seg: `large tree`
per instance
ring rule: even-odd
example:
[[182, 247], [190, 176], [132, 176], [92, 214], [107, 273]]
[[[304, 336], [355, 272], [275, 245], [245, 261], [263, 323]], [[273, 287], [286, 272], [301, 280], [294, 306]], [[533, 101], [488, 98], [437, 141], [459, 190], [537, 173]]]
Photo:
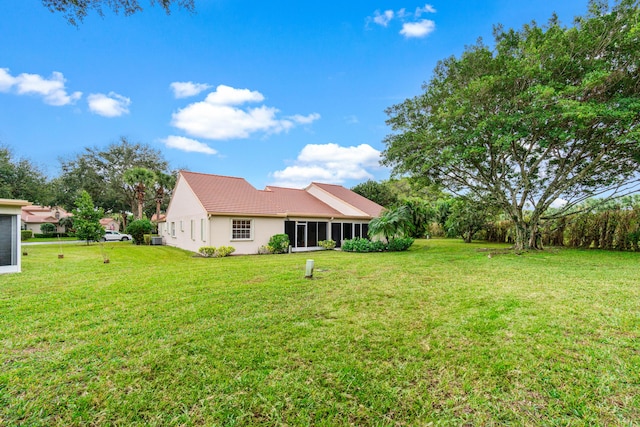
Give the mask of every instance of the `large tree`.
[[155, 181], [153, 185], [155, 190], [156, 216], [156, 221], [160, 221], [161, 207], [168, 195], [170, 195], [176, 183], [176, 176], [172, 174], [168, 174], [160, 172], [155, 174]]
[[518, 31], [495, 28], [495, 48], [491, 49], [480, 42], [470, 47], [458, 58], [452, 57], [439, 62], [430, 81], [423, 86], [425, 93], [388, 109], [388, 123], [395, 132], [387, 137], [383, 163], [392, 166], [396, 174], [406, 174], [423, 179], [424, 184], [437, 183], [458, 194], [467, 194], [490, 200], [507, 213], [516, 225], [517, 248], [536, 248], [539, 224], [554, 202], [565, 201], [564, 207], [553, 212], [555, 216], [563, 215], [574, 205], [594, 195], [614, 196], [629, 190], [632, 184], [638, 182], [640, 103], [640, 85], [637, 77], [640, 70], [640, 14], [637, 0], [622, 0], [611, 9], [603, 1], [592, 1], [588, 15], [576, 19], [574, 27], [566, 28], [553, 16], [545, 28], [533, 23]]
[[0, 145], [0, 198], [24, 199], [36, 204], [49, 205], [52, 200], [51, 188], [45, 174], [36, 166], [27, 159], [15, 159], [10, 148], [5, 146]]
[[137, 212], [136, 219], [143, 219], [143, 208], [146, 194], [148, 189], [155, 181], [156, 177], [153, 171], [141, 167], [136, 167], [125, 171], [123, 177], [124, 181], [134, 193], [137, 204]]
[[[88, 14], [92, 10], [103, 16], [105, 9], [111, 10], [116, 13], [122, 13], [127, 16], [134, 14], [143, 10], [138, 0], [42, 0], [43, 5], [53, 12], [62, 13], [67, 21], [71, 24], [77, 26]], [[168, 15], [170, 13], [172, 4], [192, 12], [195, 10], [194, 0], [149, 0], [151, 5], [159, 4], [165, 11]]]
[[126, 218], [126, 212], [137, 212], [138, 202], [134, 189], [125, 182], [124, 173], [128, 170], [138, 167], [147, 169], [155, 173], [168, 172], [168, 164], [160, 152], [145, 144], [132, 143], [123, 137], [119, 142], [111, 144], [105, 148], [85, 148], [84, 152], [73, 159], [61, 161], [62, 175], [56, 180], [60, 202], [64, 206], [71, 205], [81, 190], [86, 190], [91, 196], [96, 205], [107, 211], [124, 214], [122, 218]]

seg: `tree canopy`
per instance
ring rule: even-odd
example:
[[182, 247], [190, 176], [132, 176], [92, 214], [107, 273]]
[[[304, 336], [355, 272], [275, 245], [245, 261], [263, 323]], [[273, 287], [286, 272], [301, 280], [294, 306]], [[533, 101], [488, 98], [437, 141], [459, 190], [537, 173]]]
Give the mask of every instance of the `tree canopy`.
[[594, 195], [616, 196], [637, 182], [640, 157], [640, 85], [637, 78], [640, 64], [640, 16], [637, 0], [622, 0], [612, 8], [602, 1], [592, 1], [588, 15], [576, 19], [574, 27], [563, 27], [554, 16], [544, 28], [533, 22], [519, 30], [494, 29], [495, 49], [480, 43], [467, 48], [460, 58], [451, 57], [439, 62], [430, 81], [423, 86], [424, 93], [388, 109], [388, 123], [395, 132], [386, 137], [382, 163], [393, 167], [395, 174], [419, 178], [426, 184], [437, 183], [457, 194], [466, 194], [489, 200], [507, 213], [516, 226], [516, 248], [538, 247], [536, 237], [540, 221], [552, 205], [565, 202], [553, 215], [564, 215], [574, 205]]
[[[143, 10], [138, 0], [42, 0], [43, 5], [49, 9], [52, 13], [62, 13], [67, 21], [71, 24], [76, 26], [83, 21], [90, 11], [94, 11], [103, 17], [105, 9], [111, 10], [116, 13], [122, 13], [126, 16], [134, 14]], [[152, 5], [159, 4], [169, 15], [173, 5], [187, 10], [191, 12], [195, 11], [194, 0], [151, 0], [148, 2]]]
[[104, 236], [105, 230], [100, 223], [100, 219], [105, 215], [102, 209], [96, 209], [89, 193], [85, 191], [82, 191], [75, 203], [76, 207], [74, 211], [74, 225], [76, 236], [79, 239], [87, 241], [87, 245], [90, 240], [97, 241]]
[[23, 199], [36, 204], [50, 204], [52, 196], [50, 187], [45, 174], [36, 166], [26, 159], [14, 159], [13, 154], [9, 148], [0, 145], [0, 198]]
[[[134, 187], [126, 183], [124, 176], [127, 170], [138, 168], [144, 168], [156, 174], [163, 173], [168, 173], [168, 164], [160, 152], [145, 144], [131, 143], [125, 138], [121, 138], [119, 142], [111, 144], [105, 148], [85, 148], [84, 152], [75, 158], [61, 161], [62, 173], [56, 181], [59, 197], [59, 203], [64, 206], [70, 206], [77, 196], [79, 190], [86, 190], [91, 196], [96, 205], [112, 212], [138, 212], [138, 200]], [[152, 203], [151, 194], [148, 201]]]

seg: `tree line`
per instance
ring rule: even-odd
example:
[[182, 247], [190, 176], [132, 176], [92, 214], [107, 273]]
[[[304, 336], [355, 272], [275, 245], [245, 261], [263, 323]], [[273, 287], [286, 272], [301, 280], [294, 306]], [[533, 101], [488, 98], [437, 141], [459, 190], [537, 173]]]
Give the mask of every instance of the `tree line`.
[[134, 213], [135, 218], [149, 217], [160, 212], [168, 203], [175, 182], [176, 172], [171, 170], [168, 163], [159, 151], [152, 148], [148, 144], [132, 143], [123, 137], [106, 147], [87, 147], [75, 157], [60, 160], [61, 173], [56, 177], [50, 178], [36, 165], [27, 159], [15, 157], [9, 147], [0, 146], [0, 198], [23, 199], [35, 204], [47, 206], [60, 206], [70, 211], [76, 207], [76, 202], [84, 190], [87, 192], [96, 207], [118, 220], [125, 228], [129, 213]]

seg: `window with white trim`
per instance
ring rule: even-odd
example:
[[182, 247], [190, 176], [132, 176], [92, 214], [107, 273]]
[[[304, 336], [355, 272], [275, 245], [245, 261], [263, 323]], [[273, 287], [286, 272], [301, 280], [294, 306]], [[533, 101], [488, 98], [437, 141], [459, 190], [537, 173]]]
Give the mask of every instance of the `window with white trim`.
[[183, 232], [184, 232], [184, 225], [183, 220], [180, 220], [180, 231]]
[[252, 240], [252, 225], [253, 221], [249, 219], [232, 219], [232, 233], [231, 240]]
[[174, 237], [176, 236], [176, 229], [175, 222], [171, 222], [171, 236]]
[[191, 219], [193, 220], [190, 220], [190, 231], [191, 239], [194, 240], [195, 240], [195, 220]]
[[206, 221], [205, 219], [201, 219], [200, 223], [201, 235], [201, 239], [203, 242], [206, 241]]

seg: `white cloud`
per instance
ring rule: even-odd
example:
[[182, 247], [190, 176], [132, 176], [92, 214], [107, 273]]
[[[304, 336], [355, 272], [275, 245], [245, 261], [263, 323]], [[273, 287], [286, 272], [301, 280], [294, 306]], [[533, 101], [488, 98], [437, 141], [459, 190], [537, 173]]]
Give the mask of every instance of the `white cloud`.
[[132, 101], [128, 98], [113, 92], [111, 92], [107, 95], [99, 93], [95, 94], [91, 94], [86, 98], [89, 105], [89, 109], [94, 113], [106, 117], [118, 117], [130, 113], [128, 108]]
[[352, 115], [344, 117], [344, 121], [345, 120], [347, 124], [358, 124], [360, 123], [358, 117], [355, 115]]
[[307, 116], [295, 115], [281, 119], [277, 117], [279, 110], [275, 108], [263, 105], [253, 108], [241, 108], [241, 104], [261, 102], [265, 98], [260, 92], [220, 85], [202, 101], [193, 103], [178, 111], [172, 115], [172, 125], [192, 136], [216, 140], [243, 138], [247, 138], [255, 132], [278, 133], [288, 130], [300, 124], [310, 124], [321, 116], [315, 112]]
[[408, 38], [422, 38], [427, 36], [435, 30], [435, 21], [425, 19], [417, 22], [404, 23], [402, 29], [399, 33]]
[[176, 149], [187, 152], [192, 152], [208, 154], [212, 155], [217, 154], [216, 150], [201, 142], [196, 140], [180, 136], [176, 136], [172, 135], [161, 141], [168, 147]]
[[0, 69], [0, 91], [7, 92], [13, 89], [18, 95], [34, 95], [41, 96], [46, 104], [57, 106], [72, 104], [82, 96], [82, 92], [67, 93], [65, 86], [66, 81], [62, 73], [54, 71], [49, 79], [36, 74], [23, 73], [15, 77], [11, 76], [8, 68]]
[[383, 27], [388, 27], [391, 21], [397, 20], [402, 22], [402, 28], [400, 33], [407, 38], [422, 38], [427, 36], [435, 30], [435, 21], [424, 19], [418, 19], [425, 13], [436, 13], [436, 9], [431, 4], [426, 4], [422, 7], [417, 7], [414, 13], [407, 12], [406, 8], [402, 8], [396, 11], [386, 9], [383, 13], [376, 9], [372, 17], [367, 17], [367, 26], [371, 21]]
[[307, 116], [299, 115], [299, 114], [292, 116], [288, 117], [288, 119], [290, 119], [294, 122], [300, 124], [310, 124], [317, 120], [321, 118], [320, 114], [316, 113], [312, 113]]
[[378, 10], [377, 9], [374, 13], [373, 22], [384, 27], [388, 26], [388, 23], [393, 19], [394, 15], [394, 11], [391, 10], [387, 10], [382, 13]]
[[194, 96], [199, 94], [208, 89], [212, 87], [207, 84], [188, 82], [174, 82], [169, 85], [173, 90], [175, 98], [182, 98]]
[[568, 203], [567, 200], [560, 198], [558, 198], [552, 202], [551, 207], [554, 208], [561, 208], [565, 206]]
[[416, 10], [415, 14], [416, 18], [418, 18], [424, 13], [436, 13], [436, 9], [431, 5], [429, 4], [425, 4], [425, 6], [421, 8], [419, 6]]
[[14, 77], [9, 74], [9, 69], [4, 68], [0, 68], [0, 91], [4, 92], [8, 92], [11, 88], [11, 87], [15, 85], [16, 81]]
[[380, 152], [367, 144], [349, 147], [344, 147], [334, 143], [327, 144], [310, 144], [305, 146], [299, 154], [294, 164], [272, 174], [275, 181], [272, 185], [301, 188], [313, 181], [340, 184], [347, 180], [361, 180], [374, 178], [368, 169], [379, 168]]

